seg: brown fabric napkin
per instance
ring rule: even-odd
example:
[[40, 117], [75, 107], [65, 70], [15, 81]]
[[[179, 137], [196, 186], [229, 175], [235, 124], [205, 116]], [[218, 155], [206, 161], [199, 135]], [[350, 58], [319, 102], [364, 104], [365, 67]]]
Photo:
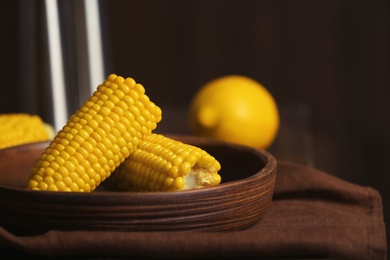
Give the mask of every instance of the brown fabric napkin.
[[0, 226], [0, 253], [18, 256], [26, 256], [31, 255], [52, 257], [101, 258], [187, 258], [232, 258], [236, 259], [255, 258], [333, 258], [340, 259], [386, 259], [387, 249], [381, 197], [379, 193], [374, 189], [349, 183], [319, 170], [302, 165], [279, 160], [278, 164], [277, 179], [273, 201], [267, 213], [257, 224], [245, 230], [230, 232], [102, 232], [72, 231], [68, 232], [52, 231], [36, 236], [15, 236]]

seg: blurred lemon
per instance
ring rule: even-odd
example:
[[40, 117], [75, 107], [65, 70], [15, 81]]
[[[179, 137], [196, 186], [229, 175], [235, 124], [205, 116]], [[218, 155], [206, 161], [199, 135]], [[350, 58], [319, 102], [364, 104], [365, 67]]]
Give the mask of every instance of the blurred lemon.
[[201, 87], [192, 100], [189, 109], [189, 125], [191, 133], [198, 136], [209, 137], [223, 141], [241, 144], [257, 148], [266, 149], [273, 143], [279, 129], [279, 115], [277, 105], [273, 97], [267, 89], [258, 82], [248, 77], [237, 75], [228, 75], [212, 80]]

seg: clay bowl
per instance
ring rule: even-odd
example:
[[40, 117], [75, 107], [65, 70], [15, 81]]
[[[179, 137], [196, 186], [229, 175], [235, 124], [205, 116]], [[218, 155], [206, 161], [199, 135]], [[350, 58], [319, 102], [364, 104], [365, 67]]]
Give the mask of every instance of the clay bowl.
[[79, 193], [32, 191], [24, 189], [32, 167], [49, 143], [43, 142], [28, 144], [0, 150], [0, 226], [16, 234], [37, 234], [50, 230], [103, 230], [138, 231], [199, 231], [203, 230], [214, 231], [227, 231], [244, 229], [259, 221], [266, 212], [272, 200], [275, 182], [277, 163], [275, 158], [265, 150], [259, 150], [243, 146], [214, 141], [190, 136], [170, 136], [170, 137], [202, 148], [217, 158], [222, 166], [220, 173], [222, 177], [222, 183], [216, 187], [176, 192], [116, 192], [105, 190], [100, 186], [94, 191], [90, 193]]

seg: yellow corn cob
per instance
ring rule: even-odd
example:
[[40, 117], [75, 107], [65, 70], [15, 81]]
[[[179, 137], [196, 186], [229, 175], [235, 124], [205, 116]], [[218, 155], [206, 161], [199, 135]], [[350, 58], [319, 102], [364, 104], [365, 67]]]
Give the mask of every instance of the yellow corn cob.
[[143, 137], [151, 133], [161, 119], [162, 113], [161, 109], [149, 100], [142, 85], [137, 83], [131, 78], [125, 78], [111, 74], [97, 89], [85, 104], [73, 114], [67, 123], [58, 133], [47, 149], [43, 153], [33, 169], [27, 185], [29, 189], [38, 190], [91, 192], [117, 168], [133, 151]]
[[152, 134], [144, 137], [140, 142], [137, 148], [130, 157], [125, 160], [102, 185], [110, 189], [120, 191], [175, 191], [192, 189], [218, 185], [221, 181], [221, 176], [217, 173], [221, 168], [220, 163], [212, 156], [202, 149], [164, 136], [160, 134]]
[[42, 141], [48, 141], [54, 137], [54, 131], [52, 127], [44, 122], [42, 120], [38, 115], [34, 115], [25, 113], [12, 113], [8, 114], [0, 114], [0, 149], [23, 144]]

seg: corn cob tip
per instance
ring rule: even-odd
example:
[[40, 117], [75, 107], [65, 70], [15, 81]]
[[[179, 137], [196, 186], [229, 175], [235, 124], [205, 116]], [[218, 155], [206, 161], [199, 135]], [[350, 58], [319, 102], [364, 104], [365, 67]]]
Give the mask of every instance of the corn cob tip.
[[[221, 181], [221, 177], [218, 173], [219, 169], [220, 171], [220, 166], [218, 167], [214, 166], [214, 167], [207, 170], [196, 165], [194, 165], [191, 169], [189, 173], [182, 178], [184, 178], [184, 182], [181, 189], [184, 190], [214, 186], [218, 185]], [[174, 187], [180, 189], [180, 185], [179, 187]]]

